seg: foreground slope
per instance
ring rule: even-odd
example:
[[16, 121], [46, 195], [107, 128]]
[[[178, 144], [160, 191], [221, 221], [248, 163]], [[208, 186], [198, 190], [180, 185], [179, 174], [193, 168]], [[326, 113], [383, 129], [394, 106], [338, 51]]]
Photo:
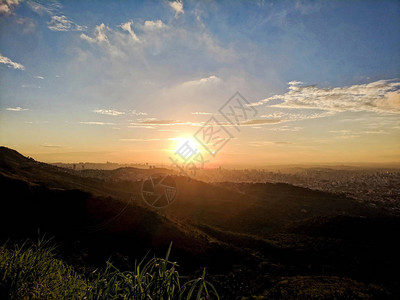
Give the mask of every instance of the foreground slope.
[[[174, 175], [178, 190], [178, 196], [174, 203], [163, 210], [154, 210], [147, 206], [140, 197], [141, 184], [137, 179], [150, 175], [153, 170], [138, 174], [135, 169], [128, 168], [111, 171], [76, 171], [59, 168], [35, 161], [3, 146], [0, 150], [0, 187], [4, 195], [0, 202], [0, 232], [2, 239], [32, 237], [36, 236], [38, 230], [55, 236], [62, 242], [66, 257], [74, 264], [96, 265], [107, 259], [110, 254], [118, 252], [121, 266], [132, 264], [131, 258], [141, 257], [150, 249], [161, 254], [169, 243], [173, 241], [173, 255], [187, 267], [195, 269], [201, 266], [207, 266], [225, 299], [239, 299], [243, 296], [256, 295], [271, 298], [277, 291], [298, 289], [304, 286], [311, 290], [313, 286], [321, 291], [319, 295], [332, 294], [331, 290], [342, 285], [358, 287], [359, 294], [372, 295], [379, 290], [380, 295], [399, 295], [400, 282], [395, 274], [400, 267], [396, 237], [400, 229], [399, 217], [342, 196], [315, 191], [284, 184], [259, 183], [255, 184], [221, 183], [214, 185]], [[381, 287], [373, 288], [371, 283]]]

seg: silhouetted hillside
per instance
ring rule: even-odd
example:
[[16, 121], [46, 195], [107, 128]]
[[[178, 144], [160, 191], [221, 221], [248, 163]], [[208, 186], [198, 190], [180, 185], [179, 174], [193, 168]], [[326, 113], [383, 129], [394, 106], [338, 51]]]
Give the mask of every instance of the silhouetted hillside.
[[[121, 187], [108, 187], [102, 181], [95, 179], [83, 179], [79, 176], [63, 172], [61, 168], [55, 167], [26, 158], [13, 150], [2, 147], [0, 151], [0, 185], [2, 192], [0, 219], [0, 235], [3, 241], [9, 238], [35, 237], [38, 229], [63, 240], [85, 239], [105, 255], [117, 250], [127, 253], [131, 251], [142, 254], [151, 248], [166, 247], [172, 240], [177, 251], [188, 252], [192, 255], [199, 253], [205, 253], [209, 247], [209, 243], [205, 235], [189, 233], [182, 226], [163, 217], [158, 213], [138, 204], [137, 195], [127, 192], [123, 193]], [[117, 198], [118, 194], [126, 196]]]
[[[330, 194], [285, 184], [258, 183], [254, 184], [228, 183], [210, 184], [180, 176], [173, 176], [178, 190], [177, 199], [165, 209], [154, 209], [146, 205], [140, 195], [141, 182], [137, 179], [150, 176], [150, 170], [139, 170], [132, 168], [98, 172], [94, 170], [78, 171], [63, 169], [29, 159], [10, 149], [0, 147], [0, 186], [2, 193], [0, 204], [0, 236], [2, 240], [13, 239], [36, 238], [39, 230], [49, 236], [55, 236], [60, 245], [63, 257], [77, 267], [98, 267], [111, 255], [117, 259], [117, 265], [122, 269], [132, 265], [135, 258], [142, 257], [150, 248], [153, 253], [162, 254], [169, 243], [173, 242], [173, 256], [187, 268], [194, 270], [206, 266], [224, 299], [239, 299], [243, 296], [262, 295], [268, 299], [304, 288], [310, 294], [314, 286], [317, 294], [329, 299], [347, 297], [351, 299], [362, 299], [363, 292], [368, 298], [398, 295], [400, 283], [396, 274], [400, 266], [398, 254], [400, 249], [396, 242], [400, 226], [399, 218], [382, 210], [370, 207], [342, 195]], [[357, 292], [352, 294], [347, 291], [335, 292], [341, 285], [355, 288]]]

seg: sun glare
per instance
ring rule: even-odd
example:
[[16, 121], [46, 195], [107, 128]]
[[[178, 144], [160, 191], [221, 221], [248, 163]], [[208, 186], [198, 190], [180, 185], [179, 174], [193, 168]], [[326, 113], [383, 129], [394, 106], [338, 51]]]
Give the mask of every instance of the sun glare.
[[202, 153], [202, 149], [200, 144], [197, 140], [190, 136], [182, 136], [184, 137], [179, 137], [175, 139], [175, 142], [172, 150], [174, 154], [178, 154], [183, 156], [184, 157], [189, 157], [198, 153]]

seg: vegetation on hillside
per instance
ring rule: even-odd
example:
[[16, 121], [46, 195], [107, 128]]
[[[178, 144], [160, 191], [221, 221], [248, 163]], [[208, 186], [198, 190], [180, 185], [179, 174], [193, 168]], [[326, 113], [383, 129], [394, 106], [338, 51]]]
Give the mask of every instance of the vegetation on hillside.
[[14, 245], [10, 247], [5, 246], [0, 247], [0, 299], [8, 299], [127, 299], [220, 299], [213, 285], [205, 279], [205, 268], [201, 277], [193, 279], [183, 278], [177, 271], [178, 264], [169, 260], [171, 244], [165, 258], [154, 258], [137, 263], [132, 271], [120, 271], [108, 260], [105, 269], [101, 271], [97, 270], [88, 276], [79, 273], [60, 259], [56, 258], [54, 252], [55, 248], [47, 241], [41, 240], [36, 244], [27, 245], [25, 242], [22, 246]]

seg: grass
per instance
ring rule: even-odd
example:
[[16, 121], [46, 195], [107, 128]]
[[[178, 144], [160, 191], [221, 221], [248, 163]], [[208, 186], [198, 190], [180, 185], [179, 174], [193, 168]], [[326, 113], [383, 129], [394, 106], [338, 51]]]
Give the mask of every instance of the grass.
[[61, 260], [56, 258], [54, 254], [55, 247], [48, 241], [41, 240], [37, 243], [28, 246], [26, 242], [22, 246], [14, 245], [10, 247], [3, 245], [0, 249], [0, 299], [116, 299], [219, 299], [218, 293], [212, 284], [205, 279], [205, 268], [201, 277], [189, 280], [188, 278], [180, 276], [177, 270], [178, 264], [169, 260], [169, 256], [172, 244], [170, 245], [165, 258], [153, 258], [146, 261], [146, 257], [140, 262], [135, 264], [134, 270], [123, 272], [119, 270], [108, 260], [105, 270], [93, 272], [89, 277], [77, 272]]

